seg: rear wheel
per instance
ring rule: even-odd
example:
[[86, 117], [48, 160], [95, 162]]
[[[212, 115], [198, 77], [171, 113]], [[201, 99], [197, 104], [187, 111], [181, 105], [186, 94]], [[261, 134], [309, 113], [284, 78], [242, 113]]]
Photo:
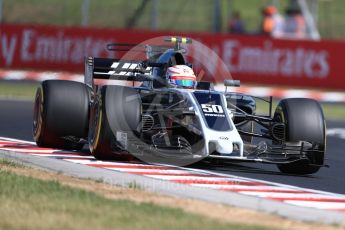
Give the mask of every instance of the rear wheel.
[[141, 101], [136, 90], [132, 88], [120, 86], [103, 86], [93, 104], [90, 117], [89, 144], [91, 152], [97, 159], [104, 160], [114, 159], [119, 160], [127, 160], [133, 157], [123, 150], [131, 151], [128, 141], [129, 136], [137, 131], [141, 121]]
[[47, 147], [77, 150], [82, 149], [83, 145], [79, 140], [87, 136], [89, 103], [89, 96], [88, 91], [85, 85], [79, 82], [54, 80], [48, 80], [43, 82], [37, 90], [35, 98], [34, 111], [33, 131], [34, 139], [39, 147]]
[[319, 103], [311, 99], [299, 98], [283, 99], [277, 107], [274, 117], [276, 121], [285, 123], [286, 127], [286, 141], [288, 145], [300, 145], [301, 142], [307, 142], [313, 144], [313, 148], [317, 151], [307, 152], [305, 160], [292, 163], [278, 165], [279, 170], [284, 173], [301, 174], [312, 174], [317, 172], [324, 163], [324, 155], [326, 148], [325, 122], [323, 112]]

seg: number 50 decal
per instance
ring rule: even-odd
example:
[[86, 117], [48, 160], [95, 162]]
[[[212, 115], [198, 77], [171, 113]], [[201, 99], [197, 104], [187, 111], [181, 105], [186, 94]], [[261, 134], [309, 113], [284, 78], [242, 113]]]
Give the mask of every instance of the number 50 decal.
[[221, 105], [217, 105], [205, 104], [201, 104], [201, 106], [203, 110], [203, 112], [208, 113], [216, 113], [220, 114], [224, 113], [223, 109]]

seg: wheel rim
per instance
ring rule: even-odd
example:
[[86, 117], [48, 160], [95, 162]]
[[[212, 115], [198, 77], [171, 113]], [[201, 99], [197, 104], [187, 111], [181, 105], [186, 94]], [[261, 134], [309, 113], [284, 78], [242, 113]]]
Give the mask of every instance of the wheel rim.
[[100, 134], [100, 126], [102, 115], [102, 113], [99, 105], [96, 102], [95, 107], [95, 112], [91, 121], [92, 126], [91, 124], [90, 135], [90, 147], [91, 153], [97, 147]]
[[34, 108], [33, 128], [33, 131], [35, 140], [37, 140], [41, 132], [42, 126], [42, 121], [43, 103], [41, 89], [39, 89], [36, 94]]

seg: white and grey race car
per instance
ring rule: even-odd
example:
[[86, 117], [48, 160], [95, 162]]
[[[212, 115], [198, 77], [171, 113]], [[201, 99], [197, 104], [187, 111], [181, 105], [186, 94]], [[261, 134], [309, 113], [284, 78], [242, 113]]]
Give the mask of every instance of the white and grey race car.
[[[174, 46], [139, 46], [128, 44], [111, 44], [107, 46], [110, 51], [114, 50], [136, 52], [142, 51], [147, 53], [145, 60], [122, 60], [88, 57], [85, 62], [85, 79], [83, 83], [69, 81], [47, 80], [37, 90], [35, 103], [33, 129], [34, 138], [38, 146], [77, 150], [87, 144], [92, 154], [98, 159], [125, 159], [129, 156], [148, 162], [153, 162], [188, 165], [203, 160], [226, 160], [260, 162], [276, 164], [281, 172], [299, 174], [311, 174], [317, 172], [324, 164], [324, 156], [326, 147], [324, 115], [320, 106], [315, 100], [300, 98], [282, 99], [273, 113], [272, 109], [272, 97], [267, 102], [270, 108], [267, 115], [256, 115], [256, 97], [229, 91], [222, 92], [214, 90], [211, 82], [198, 82], [194, 90], [174, 87], [163, 77], [167, 67], [175, 65], [191, 65], [186, 62], [181, 44], [190, 43], [192, 39], [178, 38], [168, 38], [167, 42], [174, 42]], [[137, 86], [110, 85], [94, 84], [97, 79], [134, 81], [143, 83]], [[239, 86], [239, 81], [227, 80], [223, 83], [227, 87]]]

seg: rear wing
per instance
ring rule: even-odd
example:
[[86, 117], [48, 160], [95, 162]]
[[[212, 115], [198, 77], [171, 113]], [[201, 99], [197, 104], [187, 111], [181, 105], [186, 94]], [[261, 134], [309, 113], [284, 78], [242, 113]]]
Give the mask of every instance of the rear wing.
[[94, 79], [115, 80], [141, 81], [152, 81], [152, 67], [162, 65], [159, 63], [151, 63], [142, 61], [124, 60], [102, 58], [86, 57], [85, 62], [84, 83], [91, 87], [94, 85]]
[[84, 83], [90, 87], [94, 87], [94, 79], [117, 80], [140, 81], [153, 81], [152, 71], [153, 73], [153, 67], [165, 68], [169, 63], [160, 63], [154, 62], [161, 54], [170, 49], [177, 51], [183, 51], [181, 44], [192, 43], [192, 40], [188, 38], [174, 37], [168, 37], [163, 39], [164, 42], [174, 43], [174, 46], [159, 45], [125, 44], [115, 43], [107, 45], [107, 51], [128, 52], [142, 52], [146, 54], [146, 60], [128, 60], [104, 58], [87, 57], [85, 58]]

